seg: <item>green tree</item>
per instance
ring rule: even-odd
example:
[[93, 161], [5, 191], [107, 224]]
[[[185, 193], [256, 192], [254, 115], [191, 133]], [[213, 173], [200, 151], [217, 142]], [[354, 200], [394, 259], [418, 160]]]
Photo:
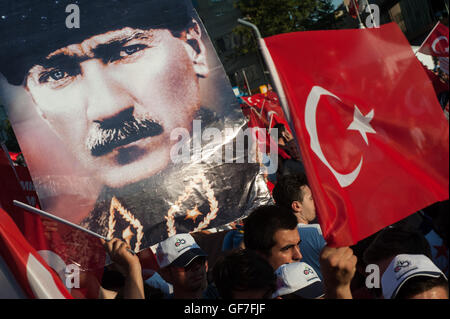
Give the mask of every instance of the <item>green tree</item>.
[[10, 120], [5, 120], [6, 122], [6, 129], [7, 139], [5, 143], [9, 151], [16, 152], [21, 152], [21, 150], [16, 137], [13, 130], [10, 122], [8, 121]]
[[[266, 37], [278, 34], [290, 32], [311, 30], [330, 29], [334, 27], [335, 20], [334, 15], [334, 8], [330, 0], [279, 0], [275, 1], [271, 0], [236, 0], [235, 5], [240, 11], [244, 19], [256, 25], [260, 31], [262, 37]], [[241, 41], [235, 52], [237, 56], [249, 53], [255, 51], [257, 47], [252, 34], [248, 27], [238, 25], [233, 31]]]
[[3, 118], [1, 114], [2, 113], [6, 114], [4, 111], [4, 107], [0, 104], [0, 137], [0, 142], [4, 142], [6, 146], [9, 151], [15, 152], [19, 152], [21, 151], [16, 137], [13, 130], [10, 122], [7, 118]]

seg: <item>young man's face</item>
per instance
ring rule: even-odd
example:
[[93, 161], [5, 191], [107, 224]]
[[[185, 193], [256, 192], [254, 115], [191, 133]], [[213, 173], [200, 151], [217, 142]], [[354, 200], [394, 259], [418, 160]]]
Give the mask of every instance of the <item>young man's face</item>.
[[170, 273], [169, 277], [166, 277], [174, 287], [174, 289], [180, 289], [186, 292], [190, 292], [195, 293], [202, 292], [206, 289], [207, 285], [207, 277], [208, 265], [206, 257], [197, 257], [186, 267], [170, 267]]
[[304, 219], [308, 222], [312, 221], [316, 218], [316, 214], [314, 202], [311, 190], [308, 185], [305, 185], [301, 187], [301, 191], [303, 195], [303, 197], [301, 203], [301, 208], [300, 213]]
[[148, 177], [162, 170], [168, 165], [170, 158], [170, 149], [177, 141], [170, 141], [170, 133], [176, 128], [185, 128], [190, 130], [194, 114], [199, 108], [200, 101], [199, 96], [198, 76], [206, 76], [207, 67], [199, 68], [203, 60], [200, 56], [203, 52], [196, 51], [190, 43], [196, 42], [202, 48], [198, 24], [193, 28], [175, 38], [168, 29], [139, 30], [126, 27], [122, 29], [94, 36], [78, 44], [68, 46], [50, 53], [41, 65], [35, 65], [30, 71], [26, 81], [26, 87], [37, 106], [38, 111], [60, 138], [66, 143], [83, 165], [90, 169], [108, 186], [119, 187]]
[[299, 247], [300, 241], [300, 237], [297, 228], [291, 230], [285, 229], [280, 229], [276, 231], [273, 237], [276, 244], [272, 247], [271, 251], [271, 255], [269, 256], [268, 261], [271, 265], [274, 270], [278, 269], [281, 265], [294, 262], [300, 261], [302, 257]]

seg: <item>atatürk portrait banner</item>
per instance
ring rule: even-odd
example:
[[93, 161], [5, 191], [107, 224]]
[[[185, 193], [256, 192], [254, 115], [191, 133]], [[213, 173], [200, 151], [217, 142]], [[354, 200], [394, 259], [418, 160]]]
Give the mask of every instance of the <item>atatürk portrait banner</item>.
[[271, 201], [258, 159], [262, 159], [246, 132], [245, 121], [225, 73], [202, 24], [190, 1], [176, 0], [142, 0], [136, 1], [104, 0], [60, 0], [56, 1], [8, 0], [0, 3], [0, 101], [6, 108], [44, 210], [108, 237], [118, 237], [128, 242], [137, 252], [176, 233], [199, 231], [217, 227], [245, 216], [255, 207]]

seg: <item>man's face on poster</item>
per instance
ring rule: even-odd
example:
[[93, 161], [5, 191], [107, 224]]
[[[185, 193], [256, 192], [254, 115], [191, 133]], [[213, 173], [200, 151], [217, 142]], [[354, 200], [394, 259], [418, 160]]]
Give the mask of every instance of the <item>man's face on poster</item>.
[[25, 84], [41, 116], [73, 152], [83, 165], [94, 172], [102, 182], [111, 187], [120, 187], [151, 176], [165, 168], [170, 160], [170, 148], [179, 141], [170, 139], [170, 134], [176, 127], [191, 129], [194, 115], [200, 106], [200, 98], [198, 78], [207, 76], [208, 70], [199, 25], [195, 23], [175, 37], [168, 29], [139, 30], [128, 27], [93, 36], [80, 43], [61, 48], [47, 55], [44, 60], [30, 69]]

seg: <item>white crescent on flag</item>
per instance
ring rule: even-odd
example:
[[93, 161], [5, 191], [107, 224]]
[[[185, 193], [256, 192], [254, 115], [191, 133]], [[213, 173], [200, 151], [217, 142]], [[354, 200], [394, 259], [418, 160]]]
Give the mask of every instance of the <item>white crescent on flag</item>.
[[31, 252], [28, 256], [27, 266], [26, 264], [27, 276], [28, 282], [36, 298], [43, 299], [67, 299], [61, 292], [54, 281], [52, 276], [50, 272], [44, 267]]
[[[440, 54], [444, 52], [439, 52], [436, 50], [436, 46], [441, 40], [445, 40], [447, 43], [447, 44], [449, 43], [448, 39], [444, 36], [439, 36], [433, 41], [432, 46], [431, 45], [433, 51], [437, 54]], [[449, 47], [447, 46], [444, 51], [445, 53], [449, 53]]]
[[[336, 171], [328, 161], [323, 152], [318, 138], [316, 118], [317, 107], [321, 96], [326, 95], [331, 96], [341, 101], [339, 97], [335, 95], [323, 88], [315, 85], [311, 90], [307, 98], [305, 109], [305, 125], [311, 140], [310, 146], [313, 151], [328, 168], [336, 178], [341, 187], [346, 187], [352, 184], [358, 176], [362, 166], [363, 161], [363, 157], [362, 155], [357, 167], [351, 172], [347, 174], [342, 174]], [[374, 110], [372, 110], [365, 116], [363, 116], [355, 104], [354, 120], [347, 129], [350, 130], [358, 130], [368, 145], [366, 133], [376, 133], [369, 123], [372, 119], [374, 114]]]

